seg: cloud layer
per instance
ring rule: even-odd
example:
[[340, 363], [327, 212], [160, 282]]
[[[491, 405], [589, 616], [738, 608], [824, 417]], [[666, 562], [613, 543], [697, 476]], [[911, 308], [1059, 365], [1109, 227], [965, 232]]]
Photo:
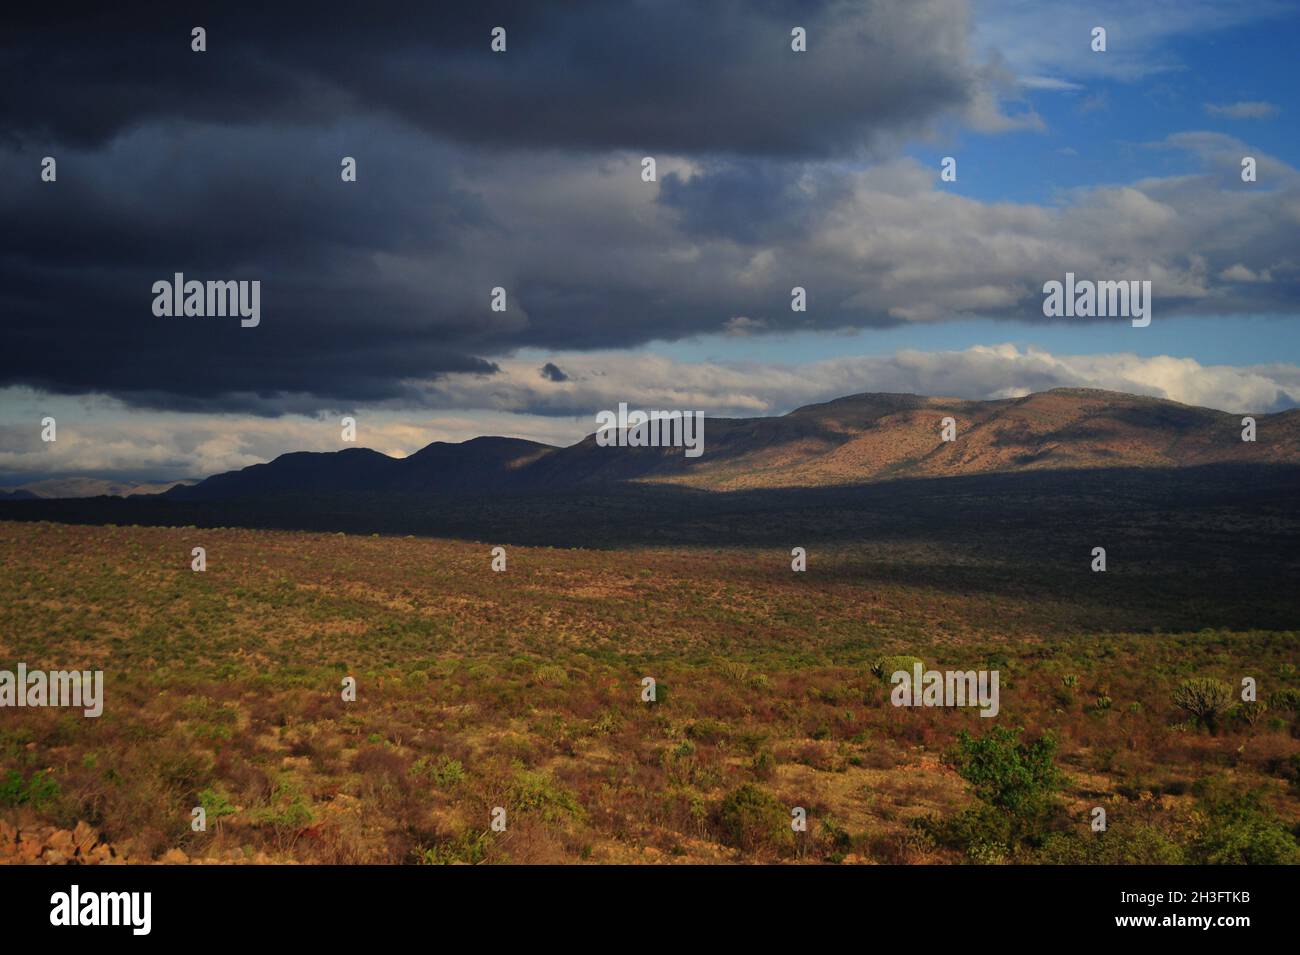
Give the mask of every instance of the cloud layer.
[[[20, 15], [1, 41], [0, 108], [8, 120], [1, 148], [0, 308], [9, 324], [0, 382], [67, 394], [105, 394], [139, 408], [277, 416], [379, 406], [427, 407], [430, 379], [469, 372], [491, 379], [519, 348], [566, 351], [620, 348], [722, 332], [737, 335], [862, 328], [981, 315], [1041, 322], [1041, 284], [1071, 271], [1083, 277], [1152, 279], [1157, 322], [1188, 313], [1294, 312], [1300, 300], [1294, 238], [1300, 219], [1300, 177], [1293, 168], [1227, 136], [1192, 132], [1150, 145], [1194, 157], [1197, 173], [1073, 191], [1048, 204], [981, 202], [938, 180], [937, 171], [897, 155], [900, 143], [953, 118], [986, 131], [1027, 125], [1000, 112], [1009, 75], [998, 54], [971, 51], [999, 37], [1016, 69], [1027, 68], [1006, 25], [1027, 12], [1010, 7], [975, 32], [960, 0], [906, 2], [718, 3], [703, 17], [693, 3], [610, 3], [474, 5], [457, 15], [412, 3], [402, 16], [355, 17], [327, 4], [308, 15], [274, 4], [254, 14], [161, 12], [154, 6], [69, 20]], [[194, 280], [261, 280], [263, 320], [255, 330], [226, 319], [153, 317], [151, 285], [178, 272]], [[190, 26], [201, 20], [208, 29], [208, 53], [189, 51]], [[1238, 164], [1248, 152], [1259, 160], [1259, 183], [1242, 184]], [[507, 53], [489, 51], [490, 28], [508, 25]], [[790, 51], [791, 26], [807, 28], [808, 53]], [[41, 157], [58, 159], [58, 182], [39, 181]], [[657, 157], [658, 182], [641, 181], [641, 157]], [[357, 158], [358, 181], [340, 181], [341, 157]], [[1155, 18], [1143, 16], [1134, 36], [1162, 37]], [[791, 287], [807, 288], [808, 311], [790, 310]], [[1187, 22], [1211, 23], [1211, 11], [1193, 3]], [[506, 311], [489, 308], [493, 288], [507, 290]], [[979, 181], [986, 171], [964, 164], [961, 179]]]
[[[1152, 280], [1156, 322], [1187, 314], [1294, 313], [1300, 300], [1300, 271], [1293, 239], [1300, 227], [1300, 177], [1293, 168], [1219, 133], [1186, 133], [1152, 145], [1195, 157], [1200, 173], [1075, 191], [1051, 205], [983, 202], [943, 189], [934, 172], [906, 158], [866, 166], [663, 157], [659, 183], [642, 183], [636, 155], [502, 154], [467, 151], [385, 128], [338, 129], [296, 136], [297, 152], [287, 151], [274, 131], [183, 128], [126, 133], [102, 154], [62, 153], [59, 182], [25, 185], [0, 199], [0, 305], [11, 319], [9, 344], [0, 356], [0, 384], [23, 384], [62, 393], [102, 392], [139, 406], [178, 410], [238, 410], [261, 414], [324, 410], [380, 401], [418, 401], [424, 379], [455, 372], [493, 373], [501, 358], [524, 346], [555, 350], [608, 349], [715, 332], [828, 331], [977, 315], [1041, 322], [1042, 283], [1065, 276]], [[263, 321], [253, 330], [224, 319], [153, 317], [151, 285], [178, 272], [197, 279], [260, 279]], [[356, 184], [338, 182], [336, 156], [362, 153]], [[1240, 157], [1257, 157], [1260, 181], [1254, 188], [1239, 181]], [[807, 288], [808, 311], [791, 311], [791, 287]], [[495, 287], [507, 289], [507, 310], [489, 308]], [[36, 151], [8, 159], [36, 170]]]
[[[1070, 356], [1000, 344], [951, 352], [902, 351], [892, 355], [856, 357], [800, 364], [681, 362], [650, 354], [572, 353], [555, 356], [551, 366], [563, 369], [564, 380], [541, 374], [536, 361], [506, 360], [494, 376], [451, 375], [426, 384], [425, 400], [445, 410], [423, 418], [381, 407], [357, 410], [358, 444], [394, 455], [409, 454], [435, 440], [459, 441], [485, 434], [500, 434], [560, 445], [572, 444], [595, 429], [595, 413], [627, 401], [631, 408], [701, 410], [710, 416], [779, 415], [800, 406], [861, 392], [903, 392], [979, 399], [1012, 397], [1056, 387], [1091, 387], [1143, 394], [1235, 412], [1269, 412], [1300, 406], [1300, 366], [1282, 363], [1252, 367], [1206, 366], [1187, 358], [1125, 354]], [[266, 461], [287, 450], [337, 450], [343, 447], [338, 419], [290, 415], [273, 418], [165, 412], [133, 412], [104, 397], [53, 402], [49, 397], [13, 389], [0, 395], [6, 413], [0, 429], [0, 483], [15, 484], [46, 477], [83, 473], [136, 480], [194, 478]], [[47, 413], [60, 422], [57, 442], [41, 443], [39, 421]]]

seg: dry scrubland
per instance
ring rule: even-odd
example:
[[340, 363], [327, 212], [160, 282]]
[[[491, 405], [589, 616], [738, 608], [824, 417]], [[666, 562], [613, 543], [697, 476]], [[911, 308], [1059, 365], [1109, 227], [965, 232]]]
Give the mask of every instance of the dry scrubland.
[[[812, 548], [808, 573], [791, 573], [787, 548], [560, 549], [510, 546], [508, 572], [491, 573], [488, 542], [229, 529], [106, 527], [0, 522], [0, 667], [104, 669], [106, 710], [97, 721], [66, 710], [0, 710], [0, 858], [345, 862], [714, 862], [780, 860], [893, 863], [936, 862], [1295, 861], [1300, 818], [1297, 632], [1265, 631], [1131, 632], [1142, 589], [1108, 593], [1122, 575], [1054, 568], [1051, 593], [1024, 587], [1024, 570], [920, 541]], [[885, 655], [915, 655], [938, 669], [998, 668], [1002, 675], [1000, 716], [981, 720], [977, 710], [897, 709], [871, 666]], [[1255, 675], [1268, 706], [1239, 707], [1199, 723], [1173, 703], [1180, 682], [1204, 676], [1234, 684]], [[1092, 806], [1106, 807], [1110, 830], [1098, 837], [1086, 826]], [[807, 807], [809, 831], [798, 837], [789, 828], [790, 806]], [[659, 680], [659, 702], [639, 702], [642, 676]], [[508, 808], [508, 832], [488, 832], [490, 809]], [[207, 807], [208, 832], [190, 831], [191, 807]], [[189, 570], [192, 546], [207, 547], [207, 573]], [[358, 678], [358, 701], [339, 699], [344, 675]], [[1050, 732], [1056, 752], [1033, 743]]]

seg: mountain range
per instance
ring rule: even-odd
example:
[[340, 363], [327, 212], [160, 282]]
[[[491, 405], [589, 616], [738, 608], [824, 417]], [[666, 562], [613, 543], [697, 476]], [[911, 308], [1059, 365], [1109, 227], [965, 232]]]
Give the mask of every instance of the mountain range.
[[10, 489], [0, 489], [0, 500], [68, 499], [106, 496], [125, 497], [136, 494], [159, 494], [179, 484], [189, 484], [195, 482], [131, 482], [80, 476], [53, 478], [27, 483]]
[[[1174, 468], [1231, 463], [1300, 464], [1300, 409], [1255, 416], [1257, 440], [1242, 441], [1243, 416], [1154, 398], [1090, 389], [1057, 389], [1021, 397], [980, 401], [898, 394], [859, 394], [801, 408], [778, 417], [705, 419], [703, 455], [688, 459], [680, 448], [601, 447], [594, 434], [569, 447], [557, 447], [512, 437], [480, 437], [460, 443], [436, 442], [402, 459], [359, 447], [332, 452], [298, 452], [165, 491], [162, 497], [177, 501], [237, 500], [289, 493], [325, 494], [513, 491], [570, 489], [622, 483], [665, 484], [719, 491], [847, 486], [901, 478], [1102, 468]], [[941, 441], [941, 421], [955, 419], [956, 440]]]

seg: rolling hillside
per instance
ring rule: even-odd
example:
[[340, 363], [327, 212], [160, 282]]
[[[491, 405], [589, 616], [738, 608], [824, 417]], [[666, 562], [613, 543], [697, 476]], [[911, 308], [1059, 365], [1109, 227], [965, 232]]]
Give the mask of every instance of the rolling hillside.
[[[1183, 467], [1227, 463], [1300, 463], [1300, 411], [1256, 415], [1258, 438], [1253, 444], [1241, 440], [1241, 416], [1158, 399], [1094, 390], [1061, 389], [1012, 399], [977, 401], [895, 394], [861, 394], [801, 408], [777, 418], [706, 419], [703, 455], [688, 459], [679, 448], [599, 447], [593, 434], [567, 449], [517, 439], [486, 436], [457, 444], [437, 442], [402, 460], [364, 449], [282, 455], [270, 463], [214, 476], [196, 485], [172, 488], [167, 497], [187, 501], [238, 499], [288, 492], [364, 493], [567, 489], [621, 482], [673, 483], [708, 490], [845, 486], [888, 479], [1050, 470], [1132, 467]], [[950, 443], [939, 439], [942, 418], [955, 419], [958, 439]]]

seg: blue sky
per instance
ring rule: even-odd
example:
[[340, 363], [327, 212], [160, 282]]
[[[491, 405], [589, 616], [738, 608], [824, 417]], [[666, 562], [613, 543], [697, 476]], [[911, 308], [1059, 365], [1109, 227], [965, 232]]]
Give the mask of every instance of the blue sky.
[[[1186, 174], [1197, 170], [1193, 158], [1177, 151], [1149, 148], [1172, 133], [1207, 129], [1243, 138], [1263, 152], [1294, 159], [1300, 139], [1296, 119], [1300, 111], [1300, 82], [1295, 71], [1300, 49], [1300, 16], [1260, 6], [1261, 16], [1256, 21], [1144, 41], [1151, 58], [1165, 65], [1141, 77], [1110, 79], [1104, 73], [1079, 76], [1067, 66], [1059, 78], [1080, 88], [1069, 90], [1025, 90], [1027, 104], [1044, 119], [1045, 130], [987, 134], [966, 128], [955, 129], [947, 145], [916, 145], [909, 151], [926, 164], [936, 166], [943, 155], [959, 155], [962, 175], [948, 188], [987, 201], [1052, 202], [1062, 190], [1106, 183], [1128, 183], [1145, 177]], [[1279, 109], [1271, 119], [1233, 119], [1208, 113], [1205, 105], [1252, 101], [1266, 101]], [[1108, 53], [1088, 54], [1102, 61], [1123, 47], [1126, 35], [1113, 27], [1108, 35]]]
[[[1203, 28], [1181, 33], [1176, 10], [1170, 10], [1170, 34], [1143, 37], [1141, 56], [1151, 61], [1151, 73], [1110, 79], [1102, 66], [1082, 76], [1068, 61], [1053, 78], [1078, 88], [1023, 90], [1024, 106], [1042, 118], [1042, 128], [985, 133], [960, 122], [941, 131], [938, 142], [910, 143], [905, 151], [936, 174], [943, 156], [958, 158], [958, 180], [941, 188], [985, 202], [1054, 204], [1069, 190], [1196, 173], [1201, 166], [1189, 152], [1153, 146], [1172, 134], [1206, 129], [1242, 139], [1261, 152], [1293, 161], [1300, 155], [1300, 16], [1292, 4], [1249, 4], [1256, 19], [1217, 27], [1212, 16]], [[964, 349], [973, 345], [1009, 342], [1059, 353], [1130, 352], [1194, 357], [1204, 364], [1259, 364], [1300, 360], [1300, 325], [1290, 316], [1271, 314], [1180, 316], [1176, 322], [1156, 321], [1138, 336], [1124, 325], [1081, 325], [1045, 319], [1035, 324], [972, 318], [938, 323], [913, 323], [834, 336], [821, 334], [772, 335], [740, 341], [726, 336], [703, 336], [692, 340], [653, 344], [647, 349], [680, 360], [812, 361], [852, 353], [881, 354], [911, 348], [924, 350]], [[1265, 119], [1234, 119], [1210, 112], [1206, 106], [1265, 101], [1277, 111]], [[1105, 3], [1091, 19], [1108, 25], [1108, 52], [1095, 54], [1090, 49], [1073, 59], [1095, 57], [1097, 63], [1123, 50], [1128, 37], [1105, 12]], [[1220, 4], [1230, 19], [1253, 16], [1247, 5]], [[1087, 50], [1090, 34], [1077, 30], [1069, 40]], [[1000, 4], [986, 3], [986, 16], [997, 17]]]

